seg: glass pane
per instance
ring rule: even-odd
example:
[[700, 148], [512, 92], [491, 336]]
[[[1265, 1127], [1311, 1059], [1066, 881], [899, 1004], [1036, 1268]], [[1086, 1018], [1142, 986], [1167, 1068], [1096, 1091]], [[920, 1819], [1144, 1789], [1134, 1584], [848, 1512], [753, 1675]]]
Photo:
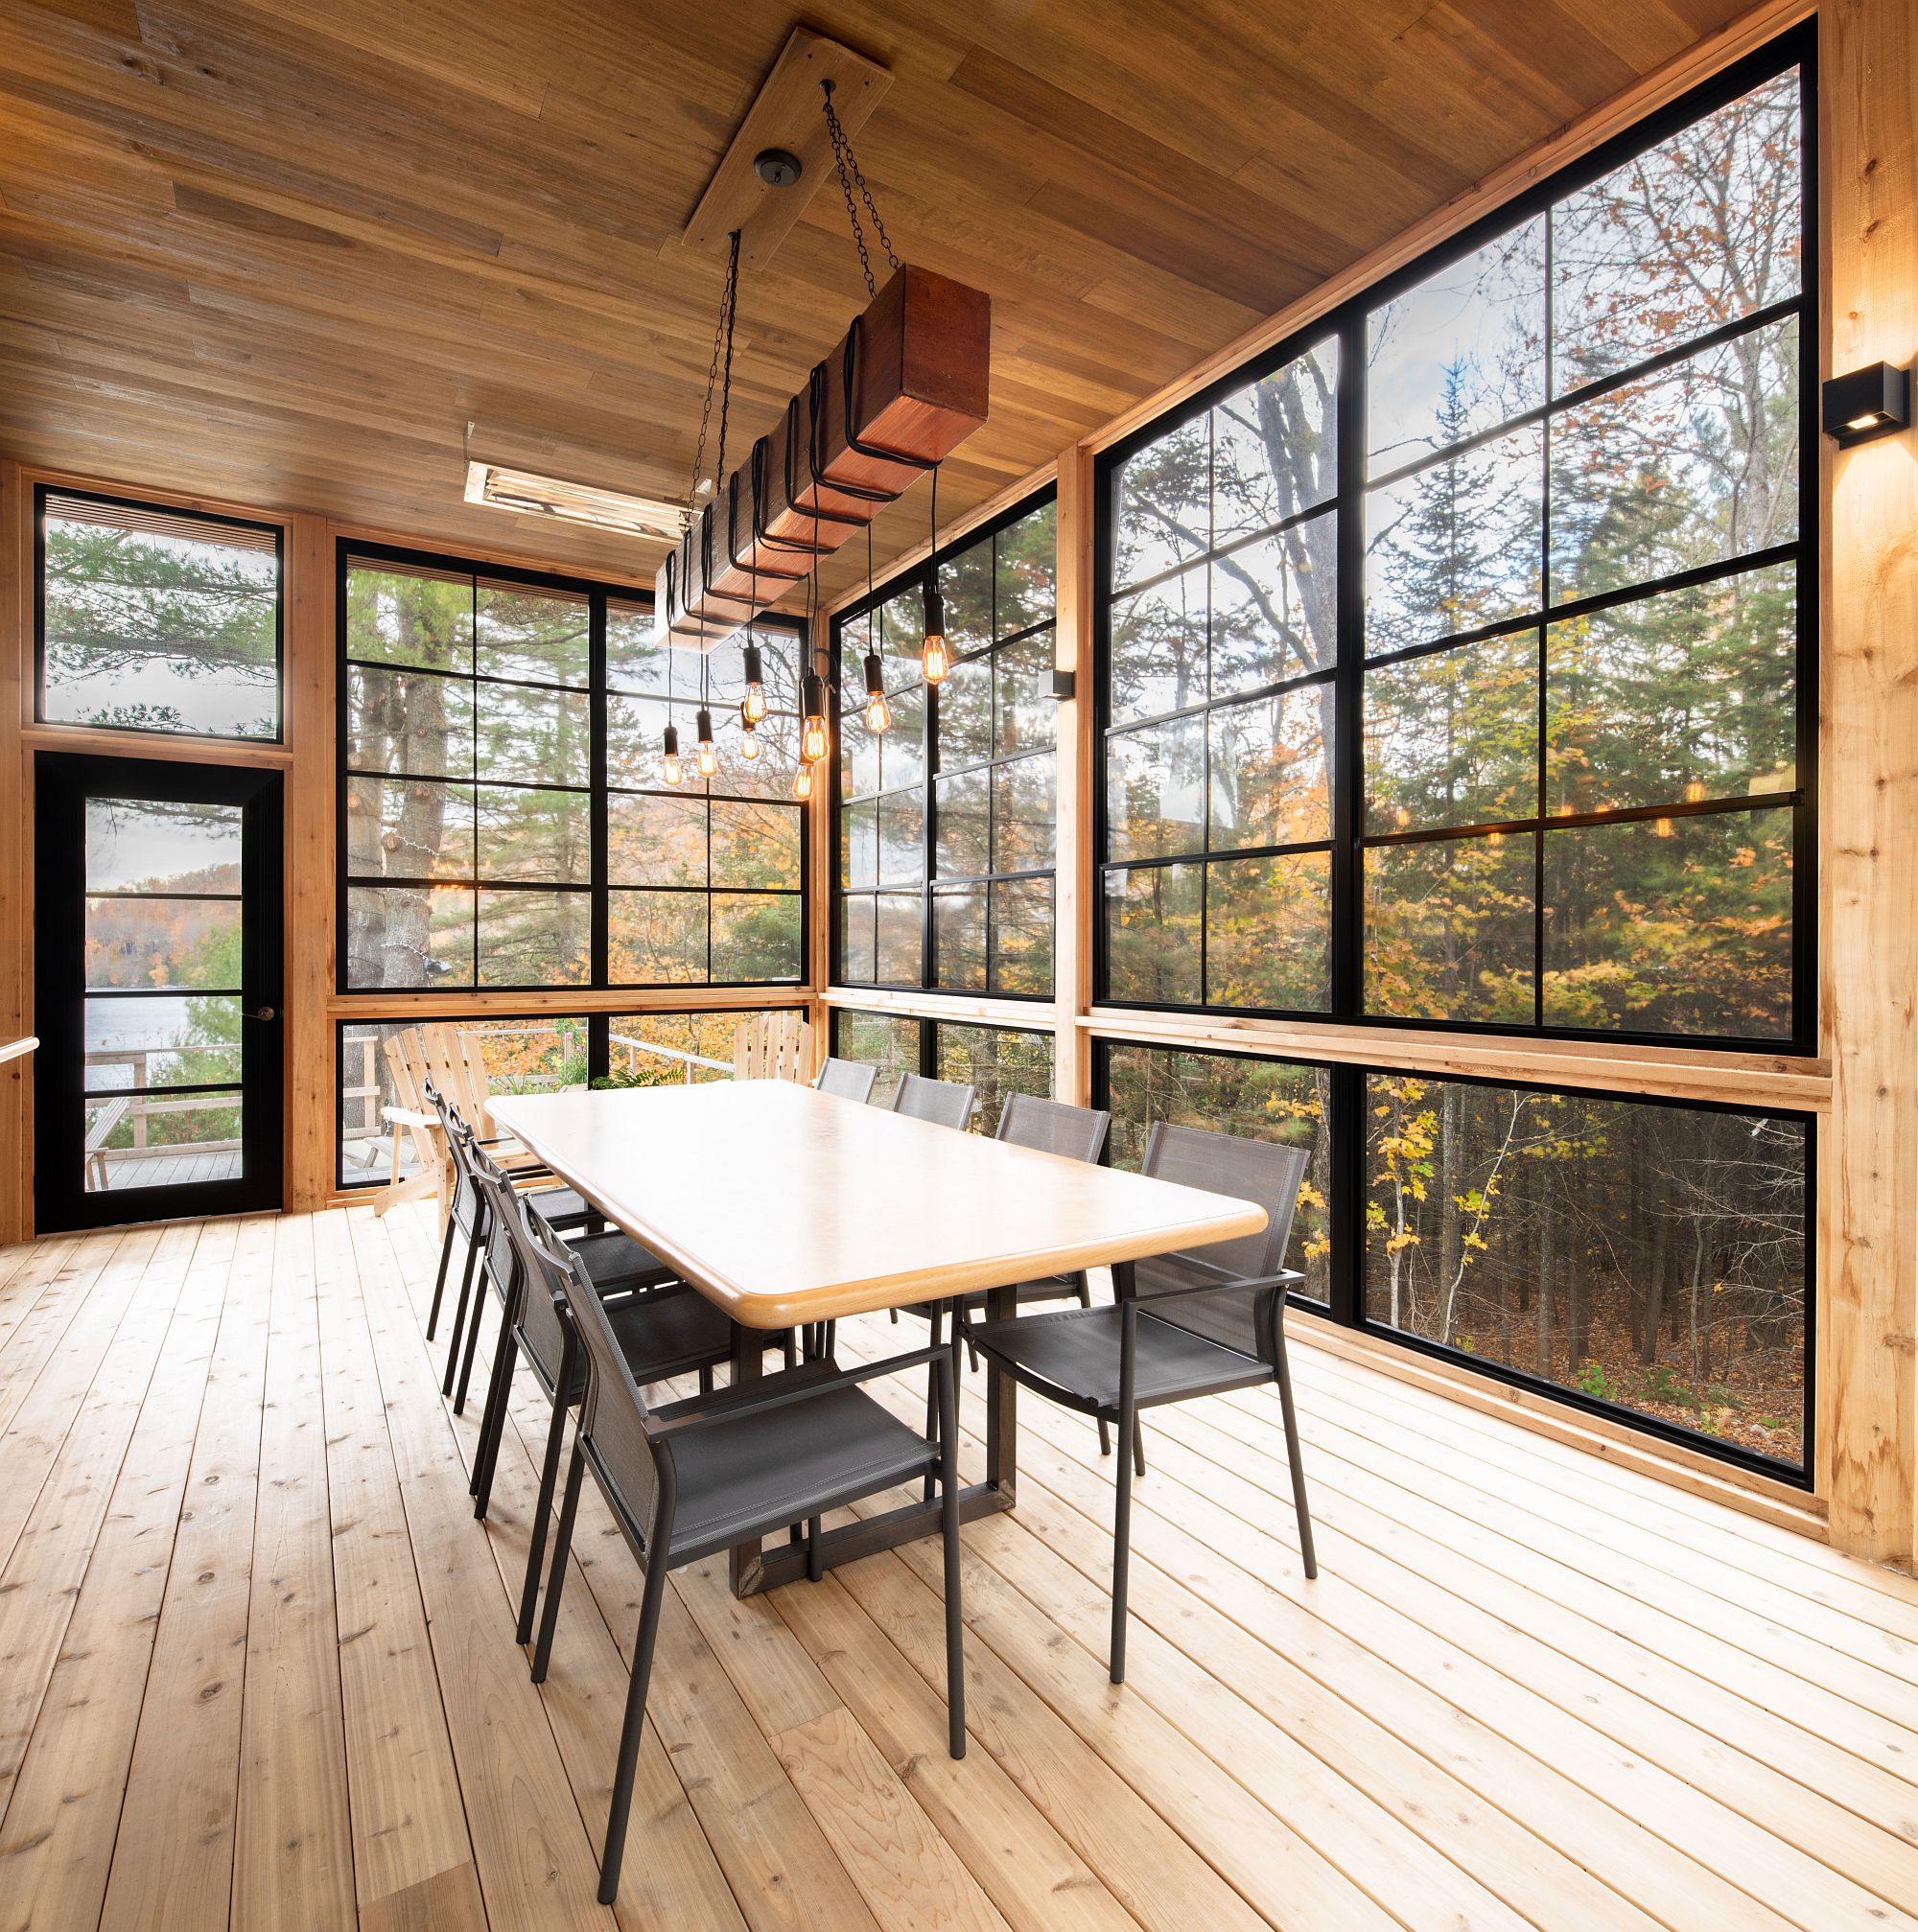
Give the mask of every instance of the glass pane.
[[609, 980], [615, 984], [703, 983], [708, 977], [707, 945], [707, 897], [702, 893], [659, 891], [611, 891], [608, 896], [608, 938]]
[[1050, 877], [998, 881], [989, 888], [992, 964], [991, 991], [1007, 994], [1043, 994], [1051, 992], [1053, 977], [1054, 885]]
[[1200, 565], [1112, 604], [1111, 618], [1111, 712], [1114, 724], [1182, 709], [1205, 698], [1206, 670], [1207, 566]]
[[346, 592], [346, 655], [352, 659], [468, 674], [472, 673], [474, 580], [463, 572], [448, 575], [400, 567], [364, 564], [356, 560], [348, 565]]
[[989, 1027], [937, 1023], [933, 1029], [937, 1078], [975, 1086], [978, 1106], [971, 1129], [990, 1137], [995, 1134], [1006, 1099], [1015, 1092], [1050, 1099], [1053, 1081], [1053, 1040], [1050, 1035]]
[[695, 1084], [733, 1078], [737, 1030], [741, 1022], [760, 1015], [750, 1011], [732, 1010], [704, 1013], [643, 1013], [613, 1016], [609, 1022], [609, 1084], [623, 1087]]
[[672, 661], [674, 654], [667, 644], [655, 642], [655, 620], [650, 608], [609, 599], [606, 617], [607, 684], [611, 689], [673, 694]]
[[977, 768], [954, 778], [935, 781], [936, 866], [940, 876], [974, 877], [991, 871], [987, 802], [989, 770]]
[[920, 679], [924, 626], [924, 588], [923, 580], [897, 594], [877, 611], [879, 644], [885, 687], [889, 693], [909, 687]]
[[1548, 769], [1552, 807], [1580, 811], [1786, 791], [1795, 788], [1796, 570], [1788, 564], [1665, 594], [1548, 627]]
[[705, 794], [707, 781], [698, 776], [694, 762], [696, 708], [673, 705], [661, 700], [612, 695], [607, 698], [607, 765], [610, 783], [646, 789], [667, 789], [663, 763], [664, 729], [670, 723], [679, 731], [681, 780], [677, 789], [686, 794]]
[[1802, 1121], [1375, 1073], [1368, 1076], [1366, 1313], [1390, 1326], [1795, 1466], [1802, 1460], [1806, 1365], [1808, 1130]]
[[1792, 836], [1790, 812], [1775, 809], [1553, 829], [1546, 834], [1545, 1019], [1553, 1025], [1664, 1033], [1788, 1037], [1791, 1016]]
[[1543, 432], [1534, 425], [1465, 451], [1369, 494], [1367, 504], [1366, 630], [1368, 655], [1378, 655], [1478, 629], [1537, 610], [1541, 599]]
[[1107, 872], [1104, 881], [1108, 991], [1111, 999], [1154, 1004], [1198, 1006], [1203, 1000], [1201, 929], [1203, 866], [1188, 864]]
[[489, 1091], [494, 1095], [584, 1089], [588, 1076], [588, 1023], [584, 1017], [526, 1016], [491, 1019], [470, 1018], [455, 1022], [460, 1039], [476, 1044], [486, 1070]]
[[922, 897], [918, 893], [882, 893], [877, 896], [876, 979], [879, 984], [919, 986], [922, 978]]
[[1059, 708], [1050, 691], [1054, 658], [1054, 633], [1048, 628], [999, 649], [993, 662], [994, 687], [994, 757], [1008, 757], [1040, 750], [1052, 750], [1056, 743]]
[[346, 983], [349, 989], [456, 988], [472, 987], [475, 976], [475, 896], [470, 889], [446, 887], [352, 887], [347, 893]]
[[1533, 1021], [1534, 850], [1532, 835], [1489, 836], [1372, 848], [1366, 854], [1365, 1010], [1373, 1014], [1532, 1025]]
[[1000, 531], [994, 540], [995, 600], [994, 607], [995, 637], [1003, 639], [1049, 619], [1054, 612], [1056, 559], [1056, 507], [1049, 501]]
[[1604, 593], [1795, 540], [1798, 534], [1798, 319], [1789, 316], [1770, 326], [1699, 352], [1675, 365], [1560, 412], [1552, 427], [1552, 562], [1555, 603]]
[[[381, 1185], [391, 1177], [394, 1150], [390, 1129], [383, 1117], [382, 1108], [401, 1104], [384, 1050], [386, 1039], [404, 1029], [405, 1022], [343, 1025], [339, 1030], [339, 1134], [338, 1178], [342, 1187]], [[420, 1171], [413, 1136], [402, 1132], [396, 1143], [401, 1178]]]
[[1139, 582], [1204, 553], [1210, 546], [1210, 419], [1202, 415], [1168, 431], [1123, 461], [1114, 482], [1113, 584], [1116, 588]]
[[979, 763], [991, 757], [993, 740], [992, 714], [993, 662], [989, 657], [956, 664], [938, 688], [938, 767], [944, 773]]
[[1212, 411], [1214, 452], [1212, 542], [1219, 545], [1268, 526], [1329, 500], [1337, 488], [1338, 338], [1330, 337], [1311, 350], [1215, 405]]
[[238, 1089], [218, 1093], [181, 1094], [170, 1097], [111, 1096], [83, 1102], [84, 1184], [86, 1193], [236, 1179], [243, 1174], [242, 1097]]
[[1203, 849], [1205, 824], [1205, 718], [1189, 716], [1107, 739], [1107, 855], [1113, 860], [1164, 855]]
[[482, 581], [477, 589], [476, 618], [477, 670], [480, 675], [585, 687], [590, 678], [590, 602], [586, 595], [546, 589]]
[[878, 879], [883, 884], [916, 884], [924, 874], [924, 810], [922, 793], [915, 791], [887, 794], [878, 801]]
[[939, 565], [938, 582], [945, 602], [947, 642], [955, 656], [982, 650], [993, 640], [994, 559], [992, 539], [986, 537]]
[[237, 989], [241, 985], [242, 934], [240, 902], [233, 900], [145, 896], [88, 898], [85, 905], [84, 975], [88, 988], [138, 988], [155, 990]]
[[588, 893], [534, 891], [482, 892], [478, 896], [478, 963], [480, 986], [554, 986], [586, 984], [590, 976], [591, 906]]
[[1534, 817], [1537, 809], [1538, 647], [1536, 631], [1528, 631], [1366, 671], [1366, 826], [1370, 832], [1435, 828]]
[[987, 890], [982, 884], [959, 887], [935, 887], [933, 896], [934, 982], [942, 988], [984, 990], [987, 983]]
[[473, 878], [476, 865], [474, 801], [472, 787], [418, 779], [354, 777], [346, 780], [346, 863], [349, 876], [356, 879], [403, 878]]
[[84, 1003], [84, 1082], [87, 1091], [206, 1084], [236, 1080], [240, 1074], [242, 1012], [239, 994], [166, 995], [88, 998]]
[[919, 1022], [913, 1019], [842, 1011], [834, 1014], [832, 1051], [837, 1057], [876, 1066], [879, 1071], [871, 1098], [873, 1106], [889, 1106], [902, 1072], [919, 1070]]
[[590, 797], [584, 792], [482, 785], [476, 788], [479, 876], [484, 880], [586, 885], [591, 881]]
[[844, 897], [841, 902], [840, 920], [840, 974], [846, 980], [852, 982], [870, 982], [876, 978], [877, 965], [876, 904], [871, 895], [860, 894]]
[[893, 725], [880, 741], [880, 780], [887, 790], [917, 786], [924, 781], [925, 754], [924, 741], [926, 711], [924, 685], [914, 682], [890, 694]]
[[[476, 687], [478, 713], [476, 774], [482, 779], [586, 787], [590, 774], [590, 701], [586, 693], [543, 690], [503, 684], [481, 683]], [[692, 739], [683, 732], [683, 743], [690, 752]]]
[[1321, 851], [1216, 862], [1207, 871], [1205, 912], [1206, 999], [1211, 1005], [1305, 1012], [1325, 1012], [1330, 1001], [1330, 857]]
[[1369, 473], [1379, 475], [1519, 416], [1544, 403], [1545, 221], [1541, 215], [1438, 270], [1368, 316], [1368, 442]]
[[95, 797], [84, 804], [85, 885], [90, 892], [237, 894], [241, 889], [242, 811], [240, 806], [203, 803]]
[[1329, 511], [1273, 537], [1245, 546], [1214, 563], [1211, 570], [1211, 695], [1215, 700], [1328, 667], [1336, 659], [1337, 607], [1337, 514]]
[[1050, 753], [1008, 761], [993, 770], [993, 871], [1001, 873], [1041, 869], [1053, 865], [1055, 846], [1055, 759]]
[[1801, 156], [1800, 75], [1794, 68], [1693, 124], [1553, 207], [1554, 387], [1562, 394], [1644, 361], [1797, 292], [1800, 287]]
[[1112, 1114], [1109, 1155], [1113, 1166], [1135, 1172], [1140, 1166], [1150, 1127], [1159, 1121], [1253, 1139], [1312, 1148], [1312, 1159], [1301, 1185], [1285, 1264], [1307, 1277], [1295, 1292], [1322, 1302], [1327, 1299], [1330, 1245], [1328, 1203], [1331, 1187], [1331, 1149], [1324, 1124], [1330, 1109], [1330, 1071], [1284, 1061], [1159, 1048], [1104, 1046], [1108, 1106]]
[[607, 795], [608, 883], [615, 886], [691, 885], [703, 888], [708, 883], [707, 807], [705, 800], [668, 795], [634, 795], [614, 792]]
[[712, 904], [712, 973], [714, 984], [798, 980], [801, 969], [802, 931], [802, 902], [798, 894], [740, 893], [713, 893]]
[[842, 797], [847, 800], [867, 797], [877, 790], [880, 775], [881, 740], [855, 724], [863, 698], [863, 680], [849, 648], [842, 679], [842, 713], [838, 737]]
[[360, 771], [470, 777], [474, 758], [474, 687], [462, 680], [418, 671], [348, 665], [346, 764]]
[[1209, 714], [1210, 844], [1214, 850], [1301, 843], [1331, 837], [1331, 812], [1328, 769], [1334, 740], [1335, 692], [1330, 683], [1295, 688], [1273, 697], [1218, 709]]
[[49, 721], [244, 737], [273, 737], [278, 730], [279, 569], [275, 535], [271, 530], [237, 527], [172, 512], [49, 495], [43, 521], [44, 713]]
[[769, 803], [714, 800], [712, 805], [712, 874], [714, 887], [746, 888], [798, 888], [801, 884], [801, 813], [798, 807]]
[[867, 802], [844, 806], [840, 812], [841, 879], [843, 885], [854, 890], [872, 888], [877, 880], [877, 802]]

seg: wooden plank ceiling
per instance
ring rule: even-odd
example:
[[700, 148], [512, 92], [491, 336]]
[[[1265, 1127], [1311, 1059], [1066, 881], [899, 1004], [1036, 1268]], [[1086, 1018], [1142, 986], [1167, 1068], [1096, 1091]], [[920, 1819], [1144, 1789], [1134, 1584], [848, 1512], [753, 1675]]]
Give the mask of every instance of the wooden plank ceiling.
[[[312, 509], [443, 543], [521, 551], [648, 583], [662, 547], [463, 503], [463, 430], [470, 419], [573, 477], [678, 499], [690, 471], [723, 262], [678, 240], [710, 175], [796, 21], [785, 0], [556, 0], [531, 9], [500, 0], [0, 0], [0, 448], [26, 461], [263, 505]], [[1741, 12], [1740, 0], [822, 0], [804, 22], [872, 56], [896, 76], [857, 145], [901, 255], [991, 291], [995, 321], [992, 420], [947, 463], [940, 508], [951, 516], [1007, 486], [1264, 316]], [[863, 298], [841, 201], [830, 181], [740, 296], [733, 447], [760, 433]], [[878, 567], [925, 533], [924, 485], [878, 520]], [[828, 570], [829, 591], [850, 586], [865, 562], [858, 545]]]

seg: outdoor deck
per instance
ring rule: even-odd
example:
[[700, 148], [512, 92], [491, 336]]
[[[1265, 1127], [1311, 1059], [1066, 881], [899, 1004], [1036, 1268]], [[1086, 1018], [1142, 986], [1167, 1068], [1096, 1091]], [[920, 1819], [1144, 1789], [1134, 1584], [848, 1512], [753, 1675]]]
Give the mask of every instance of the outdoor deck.
[[[1322, 1574], [1300, 1579], [1274, 1406], [1262, 1391], [1154, 1415], [1135, 1517], [1132, 1684], [1114, 1692], [1103, 1671], [1111, 1482], [1088, 1424], [1025, 1403], [1018, 1512], [967, 1529], [972, 1752], [946, 1757], [935, 1549], [893, 1553], [742, 1605], [712, 1563], [672, 1578], [619, 1917], [592, 1903], [638, 1577], [591, 1490], [550, 1684], [533, 1688], [511, 1637], [540, 1402], [528, 1380], [486, 1528], [474, 1524], [463, 1479], [476, 1416], [450, 1417], [420, 1326], [435, 1246], [429, 1214], [411, 1206], [51, 1239], [0, 1256], [0, 1889], [7, 1926], [364, 1927], [1007, 1927], [1054, 1932], [1554, 1926], [1596, 1932], [1911, 1926], [1918, 1877], [1918, 1584], [1306, 1346], [1297, 1358]], [[871, 1320], [847, 1327], [852, 1349], [898, 1341]]]
[[108, 1191], [161, 1185], [180, 1185], [238, 1177], [243, 1157], [239, 1149], [191, 1150], [175, 1152], [117, 1152], [105, 1166]]

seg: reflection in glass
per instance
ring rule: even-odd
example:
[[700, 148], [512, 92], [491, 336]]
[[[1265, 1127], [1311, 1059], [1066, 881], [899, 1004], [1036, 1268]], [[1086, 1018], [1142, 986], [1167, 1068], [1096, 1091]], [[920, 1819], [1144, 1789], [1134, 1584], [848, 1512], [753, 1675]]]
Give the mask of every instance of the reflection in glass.
[[1274, 537], [1244, 546], [1214, 562], [1211, 572], [1210, 696], [1215, 700], [1323, 669], [1336, 660], [1338, 516], [1328, 511]]
[[[1059, 710], [1050, 693], [1054, 655], [1054, 634], [1048, 627], [996, 651], [993, 663], [994, 700], [994, 756], [1002, 757], [1054, 748]], [[944, 742], [944, 690], [942, 687], [942, 749]]]
[[1114, 478], [1113, 587], [1120, 588], [1142, 581], [1204, 553], [1210, 544], [1210, 419], [1203, 415], [1172, 429], [1125, 460]]
[[880, 884], [913, 884], [923, 878], [924, 862], [924, 795], [916, 791], [885, 794], [878, 802], [878, 875]]
[[1517, 417], [1544, 402], [1545, 217], [1539, 216], [1436, 271], [1370, 314], [1368, 326], [1368, 441], [1369, 473], [1378, 475]]
[[987, 890], [983, 885], [935, 886], [932, 899], [936, 984], [944, 988], [984, 991], [987, 982]]
[[1115, 723], [1179, 710], [1204, 699], [1206, 690], [1207, 566], [1200, 565], [1113, 603], [1111, 616], [1110, 683], [1111, 718]]
[[994, 540], [994, 636], [1002, 640], [1052, 617], [1055, 602], [1056, 550], [1056, 508], [1050, 500], [1000, 530]]
[[875, 898], [869, 894], [850, 894], [842, 898], [840, 912], [840, 975], [846, 982], [872, 982], [877, 976], [877, 934]]
[[1208, 714], [1210, 844], [1213, 850], [1303, 843], [1331, 836], [1331, 806], [1328, 776], [1334, 734], [1335, 691], [1330, 684], [1296, 687], [1270, 698], [1216, 709]]
[[935, 781], [936, 868], [941, 877], [979, 877], [991, 870], [987, 810], [988, 770], [981, 768]]
[[1495, 835], [1371, 848], [1365, 854], [1365, 1006], [1374, 1015], [1533, 1024], [1534, 851], [1532, 835]]
[[1207, 869], [1205, 890], [1205, 997], [1210, 1005], [1323, 1013], [1330, 1000], [1330, 857], [1323, 850], [1213, 862]]
[[1203, 850], [1205, 825], [1204, 715], [1193, 715], [1111, 736], [1107, 739], [1107, 855], [1113, 860], [1164, 855]]
[[869, 890], [877, 883], [877, 805], [875, 800], [844, 805], [840, 811], [841, 882], [851, 890]]
[[913, 1019], [842, 1010], [834, 1013], [832, 1050], [837, 1057], [877, 1066], [878, 1073], [871, 1098], [872, 1105], [889, 1107], [902, 1072], [919, 1070], [919, 1022]]
[[891, 985], [918, 985], [923, 971], [922, 898], [919, 893], [879, 893], [876, 898], [877, 982]]
[[1187, 864], [1108, 871], [1104, 877], [1107, 961], [1110, 996], [1116, 1000], [1169, 1005], [1198, 1005], [1203, 1001], [1201, 922], [1203, 865]]
[[1048, 869], [1054, 862], [1056, 819], [1055, 799], [1055, 758], [1049, 754], [1012, 760], [993, 770], [993, 870], [998, 873]]
[[1375, 833], [1490, 823], [1535, 816], [1537, 802], [1538, 647], [1536, 631], [1529, 630], [1367, 670], [1365, 684], [1366, 827]]
[[993, 661], [987, 657], [956, 663], [939, 686], [938, 735], [939, 770], [943, 773], [980, 763], [992, 756], [992, 716]]
[[1545, 834], [1545, 1017], [1548, 1024], [1583, 1028], [1616, 1027], [1634, 1032], [1783, 1037], [1790, 1034], [1792, 862], [1791, 814], [1784, 808], [1552, 829]]

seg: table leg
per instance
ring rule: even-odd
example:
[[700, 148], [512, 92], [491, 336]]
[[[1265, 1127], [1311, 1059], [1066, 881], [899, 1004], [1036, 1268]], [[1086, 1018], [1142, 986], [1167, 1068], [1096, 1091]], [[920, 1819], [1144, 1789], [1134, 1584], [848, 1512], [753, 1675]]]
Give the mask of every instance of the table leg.
[[[732, 1334], [731, 1382], [735, 1388], [760, 1378], [763, 1371], [763, 1355], [768, 1337], [765, 1332], [734, 1323]], [[733, 1547], [730, 1552], [730, 1579], [735, 1595], [745, 1596], [763, 1587], [760, 1574], [762, 1547], [759, 1540]]]
[[[996, 1497], [998, 1508], [1011, 1509], [1016, 1502], [1017, 1455], [1017, 1384], [989, 1358], [987, 1362], [987, 1454], [986, 1487]], [[987, 1311], [990, 1320], [1011, 1319], [1017, 1314], [1016, 1286], [1010, 1285], [989, 1291]]]

